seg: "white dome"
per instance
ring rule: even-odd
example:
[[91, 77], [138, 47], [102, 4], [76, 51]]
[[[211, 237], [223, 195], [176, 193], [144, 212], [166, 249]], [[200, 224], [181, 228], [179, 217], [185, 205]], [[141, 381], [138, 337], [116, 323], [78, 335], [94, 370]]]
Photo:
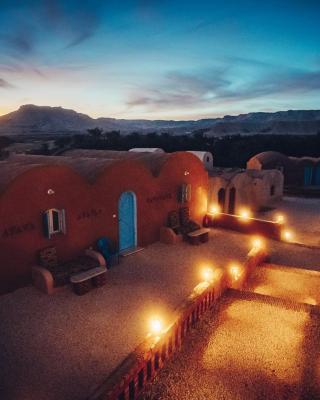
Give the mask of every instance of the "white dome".
[[212, 153], [208, 152], [200, 151], [187, 151], [193, 154], [201, 160], [206, 170], [209, 171], [213, 169], [213, 158]]
[[133, 148], [128, 151], [133, 152], [147, 152], [156, 153], [154, 152], [159, 153], [164, 153], [164, 150], [160, 148]]

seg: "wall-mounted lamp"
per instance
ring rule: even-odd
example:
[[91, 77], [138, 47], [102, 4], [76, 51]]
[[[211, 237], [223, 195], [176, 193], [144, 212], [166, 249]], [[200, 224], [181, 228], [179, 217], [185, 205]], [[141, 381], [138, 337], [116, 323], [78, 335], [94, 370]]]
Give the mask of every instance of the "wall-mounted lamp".
[[47, 192], [48, 195], [52, 195], [56, 193], [55, 192], [53, 189], [48, 189]]
[[186, 176], [190, 174], [190, 172], [188, 171], [184, 171], [184, 175]]

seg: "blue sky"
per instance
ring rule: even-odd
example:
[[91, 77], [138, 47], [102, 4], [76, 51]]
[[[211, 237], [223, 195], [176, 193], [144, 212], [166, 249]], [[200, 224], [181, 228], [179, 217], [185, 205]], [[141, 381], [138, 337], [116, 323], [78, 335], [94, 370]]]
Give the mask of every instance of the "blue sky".
[[291, 109], [320, 109], [320, 2], [316, 0], [283, 0], [263, 2], [247, 0], [212, 1], [148, 0], [34, 1], [2, 0], [0, 12], [0, 115], [15, 110], [22, 104], [30, 103], [41, 105], [61, 106], [91, 115], [121, 118], [176, 119], [194, 119], [257, 111], [271, 111]]

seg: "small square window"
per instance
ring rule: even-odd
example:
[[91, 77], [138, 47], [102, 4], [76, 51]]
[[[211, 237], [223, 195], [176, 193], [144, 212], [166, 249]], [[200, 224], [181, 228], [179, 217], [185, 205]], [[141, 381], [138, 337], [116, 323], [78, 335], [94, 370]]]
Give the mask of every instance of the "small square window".
[[62, 233], [66, 234], [65, 214], [65, 210], [61, 209], [62, 210], [54, 209], [48, 209], [43, 215], [43, 222], [44, 232], [45, 236], [49, 238], [50, 239], [52, 235]]

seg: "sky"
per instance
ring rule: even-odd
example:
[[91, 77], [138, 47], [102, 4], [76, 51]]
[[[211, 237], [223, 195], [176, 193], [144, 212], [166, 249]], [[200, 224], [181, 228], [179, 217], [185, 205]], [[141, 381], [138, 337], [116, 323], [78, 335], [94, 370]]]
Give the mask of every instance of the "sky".
[[320, 0], [270, 0], [266, 1], [238, 0], [117, 0], [42, 0], [0, 0], [0, 115], [16, 110], [22, 104], [61, 106], [96, 117], [163, 119], [196, 119], [259, 111], [273, 111], [293, 109], [320, 109]]

